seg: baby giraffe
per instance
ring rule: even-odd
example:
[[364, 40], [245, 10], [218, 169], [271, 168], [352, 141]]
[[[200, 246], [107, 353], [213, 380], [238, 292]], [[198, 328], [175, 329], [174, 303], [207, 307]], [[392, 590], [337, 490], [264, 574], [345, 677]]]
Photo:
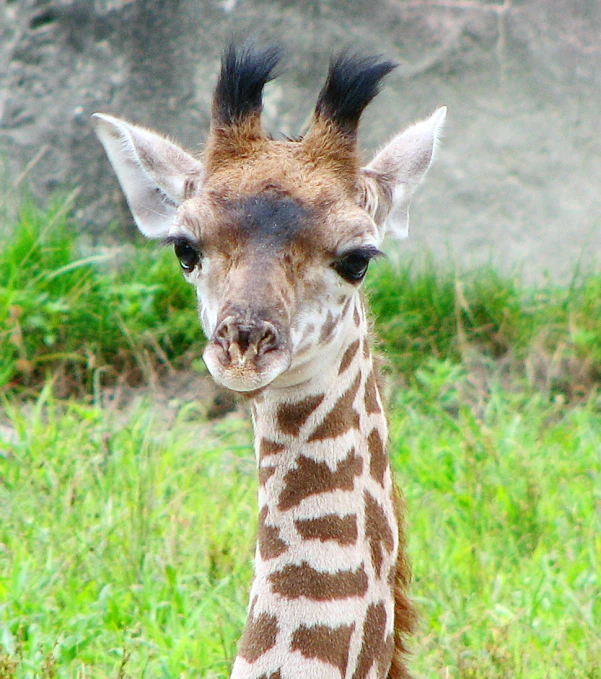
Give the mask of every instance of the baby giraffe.
[[196, 289], [200, 321], [208, 340], [203, 359], [216, 382], [247, 396], [253, 420], [259, 481], [257, 548], [247, 621], [230, 677], [234, 679], [394, 679], [409, 676], [405, 661], [407, 639], [415, 619], [407, 594], [410, 577], [404, 547], [401, 512], [387, 453], [387, 424], [371, 348], [370, 328], [360, 288], [371, 260], [379, 256], [384, 235], [406, 236], [410, 198], [431, 164], [446, 112], [444, 107], [392, 139], [365, 168], [360, 166], [356, 147], [359, 118], [394, 63], [344, 54], [332, 61], [307, 134], [297, 139], [273, 139], [262, 130], [261, 119], [263, 87], [273, 76], [280, 54], [278, 49], [247, 46], [226, 49], [213, 101], [211, 126], [203, 158], [194, 157], [159, 135], [104, 114], [94, 114], [94, 126], [121, 184], [140, 232], [173, 246], [185, 277]]

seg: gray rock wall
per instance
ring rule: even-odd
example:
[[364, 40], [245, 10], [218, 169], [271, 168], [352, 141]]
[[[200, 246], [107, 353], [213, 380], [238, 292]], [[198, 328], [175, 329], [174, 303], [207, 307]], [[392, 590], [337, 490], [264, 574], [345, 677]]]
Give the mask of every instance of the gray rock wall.
[[601, 139], [597, 129], [601, 104], [601, 4], [596, 0], [258, 0], [5, 0], [0, 6], [0, 153], [5, 154], [9, 177], [15, 178], [36, 157], [28, 179], [41, 199], [57, 189], [81, 185], [76, 211], [82, 227], [102, 238], [110, 222], [132, 225], [121, 194], [87, 120], [95, 110], [105, 111], [167, 133], [192, 150], [200, 148], [207, 128], [210, 100], [223, 44], [233, 35], [244, 36], [251, 32], [279, 41], [289, 49], [288, 71], [266, 91], [265, 117], [268, 128], [295, 135], [310, 113], [331, 52], [345, 47], [394, 57], [402, 64], [364, 118], [361, 143], [367, 154], [397, 130], [442, 104], [450, 106], [446, 137], [436, 165], [414, 204], [410, 240], [401, 246], [402, 251], [425, 247], [443, 255], [447, 252], [466, 265], [491, 258], [506, 268], [520, 263], [527, 278], [540, 277], [544, 271], [563, 281], [581, 257], [586, 261], [601, 256]]

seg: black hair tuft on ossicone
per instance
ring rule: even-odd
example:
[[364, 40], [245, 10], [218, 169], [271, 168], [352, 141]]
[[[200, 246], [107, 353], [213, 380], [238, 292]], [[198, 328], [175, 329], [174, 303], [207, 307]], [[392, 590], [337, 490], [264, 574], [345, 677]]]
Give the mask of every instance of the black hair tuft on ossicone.
[[384, 60], [379, 57], [366, 57], [345, 52], [331, 61], [326, 82], [320, 93], [316, 107], [317, 116], [332, 120], [344, 133], [352, 134], [356, 132], [361, 115], [365, 108], [380, 91], [382, 81], [397, 65], [394, 61]]
[[239, 46], [231, 44], [225, 49], [222, 58], [220, 74], [215, 91], [213, 103], [213, 116], [220, 125], [228, 126], [244, 120], [248, 116], [261, 110], [263, 89], [266, 83], [278, 76], [275, 70], [283, 55], [283, 49], [278, 46], [259, 48], [250, 40]]

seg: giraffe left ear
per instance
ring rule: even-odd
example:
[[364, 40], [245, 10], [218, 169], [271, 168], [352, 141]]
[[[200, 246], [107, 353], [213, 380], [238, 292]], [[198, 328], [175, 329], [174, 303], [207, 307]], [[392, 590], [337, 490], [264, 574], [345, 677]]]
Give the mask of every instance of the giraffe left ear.
[[430, 118], [415, 124], [392, 139], [361, 172], [361, 206], [369, 212], [377, 224], [382, 238], [387, 234], [400, 239], [406, 238], [408, 234], [409, 208], [412, 195], [425, 176], [433, 160], [446, 117], [446, 106], [436, 110]]
[[150, 238], [161, 238], [167, 235], [173, 223], [177, 208], [202, 181], [204, 171], [201, 163], [171, 142], [155, 133], [106, 114], [96, 113], [91, 116], [95, 131], [103, 145], [124, 192], [137, 226], [144, 235]]

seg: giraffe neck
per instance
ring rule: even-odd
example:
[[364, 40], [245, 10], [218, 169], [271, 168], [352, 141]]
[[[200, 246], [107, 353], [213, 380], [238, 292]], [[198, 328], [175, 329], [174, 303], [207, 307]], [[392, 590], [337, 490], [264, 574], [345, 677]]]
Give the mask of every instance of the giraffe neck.
[[254, 581], [251, 590], [248, 618], [231, 679], [341, 679], [386, 678], [394, 646], [394, 586], [398, 546], [398, 530], [393, 500], [393, 487], [386, 448], [387, 426], [377, 385], [363, 308], [357, 298], [354, 323], [335, 353], [338, 358], [300, 388], [265, 392], [252, 404], [259, 473], [259, 519]]

